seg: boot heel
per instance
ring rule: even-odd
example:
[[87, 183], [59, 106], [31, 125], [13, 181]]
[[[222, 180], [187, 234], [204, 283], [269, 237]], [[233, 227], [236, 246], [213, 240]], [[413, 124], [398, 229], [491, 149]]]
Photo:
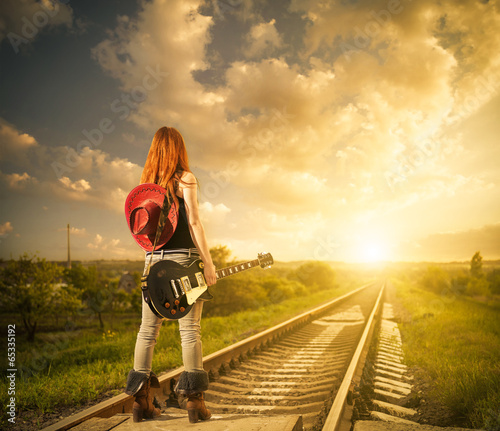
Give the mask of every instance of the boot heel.
[[140, 408], [135, 408], [134, 406], [133, 411], [133, 422], [141, 422], [143, 418], [143, 409], [139, 407]]
[[189, 409], [188, 412], [189, 422], [192, 423], [197, 423], [199, 419], [198, 416], [198, 410], [194, 409]]

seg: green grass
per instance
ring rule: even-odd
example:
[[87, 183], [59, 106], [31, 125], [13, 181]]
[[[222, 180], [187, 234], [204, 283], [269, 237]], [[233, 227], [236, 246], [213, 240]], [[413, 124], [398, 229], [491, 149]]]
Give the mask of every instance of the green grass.
[[[77, 329], [55, 332], [40, 332], [34, 345], [24, 342], [22, 334], [18, 334], [16, 363], [18, 370], [16, 383], [17, 417], [40, 417], [66, 406], [78, 406], [94, 401], [104, 394], [111, 395], [121, 393], [125, 385], [127, 375], [133, 364], [133, 355], [136, 337], [140, 322], [140, 316], [114, 316], [112, 328], [106, 328], [105, 332], [95, 328], [93, 321], [78, 322]], [[236, 313], [226, 317], [207, 317], [202, 319], [202, 330], [203, 352], [207, 355], [312, 308], [363, 284], [364, 280], [349, 276], [341, 280], [342, 288], [335, 287], [314, 293], [305, 298], [292, 298], [277, 304], [268, 303], [259, 309]], [[153, 370], [158, 374], [180, 366], [182, 362], [177, 321], [164, 321], [156, 347], [153, 362]], [[3, 405], [8, 404], [5, 376], [1, 381], [0, 398]], [[7, 418], [3, 409], [0, 427], [5, 428]], [[14, 323], [16, 318], [12, 317], [9, 323]], [[17, 322], [19, 333], [22, 326]]]
[[426, 371], [433, 386], [430, 396], [450, 409], [459, 421], [463, 420], [465, 425], [477, 428], [499, 429], [500, 395], [500, 313], [497, 303], [482, 304], [450, 292], [440, 295], [421, 288], [418, 284], [403, 277], [393, 280], [399, 296], [412, 319], [401, 327], [406, 358], [409, 364], [418, 366]]

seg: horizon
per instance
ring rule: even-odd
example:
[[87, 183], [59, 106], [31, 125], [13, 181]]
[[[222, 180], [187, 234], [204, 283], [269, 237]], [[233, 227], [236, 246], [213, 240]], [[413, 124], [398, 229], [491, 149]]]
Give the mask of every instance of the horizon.
[[295, 0], [270, 2], [182, 0], [126, 0], [115, 4], [92, 1], [51, 2], [30, 0], [20, 3], [8, 0], [0, 6], [4, 24], [0, 31], [0, 174], [2, 206], [0, 212], [0, 260], [29, 253], [54, 261], [64, 261], [67, 253], [66, 226], [71, 225], [71, 256], [76, 261], [107, 259], [143, 260], [143, 253], [128, 231], [123, 209], [126, 196], [138, 183], [154, 132], [164, 125], [176, 127], [185, 138], [191, 169], [198, 179], [200, 211], [210, 248], [222, 243], [243, 260], [268, 250], [282, 262], [315, 260], [351, 263], [402, 262], [466, 262], [478, 249], [486, 262], [500, 259], [500, 147], [497, 142], [500, 131], [500, 9], [498, 1], [463, 3], [459, 9], [452, 1], [403, 1], [314, 2]]

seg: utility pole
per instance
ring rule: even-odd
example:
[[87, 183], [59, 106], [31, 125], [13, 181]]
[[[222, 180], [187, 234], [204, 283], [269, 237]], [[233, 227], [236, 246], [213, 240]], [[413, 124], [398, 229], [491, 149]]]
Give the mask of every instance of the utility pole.
[[70, 226], [68, 222], [67, 227], [67, 265], [68, 269], [71, 269], [71, 265], [70, 246]]

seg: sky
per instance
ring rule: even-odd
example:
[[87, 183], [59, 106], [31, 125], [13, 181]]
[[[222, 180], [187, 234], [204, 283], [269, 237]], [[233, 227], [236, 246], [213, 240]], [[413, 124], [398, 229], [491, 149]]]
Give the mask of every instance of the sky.
[[276, 261], [320, 260], [352, 262], [469, 260], [479, 250], [484, 259], [500, 259], [500, 120], [500, 1], [414, 0], [271, 1], [251, 0], [88, 0], [2, 0], [0, 7], [0, 258], [7, 259], [28, 253], [52, 260], [67, 259], [67, 227], [69, 223], [73, 260], [142, 259], [144, 254], [129, 233], [124, 214], [125, 197], [138, 183], [154, 132], [162, 126], [176, 127], [185, 138], [192, 170], [199, 181], [199, 206], [210, 246], [226, 245], [238, 259], [254, 259], [258, 252], [271, 252]]

